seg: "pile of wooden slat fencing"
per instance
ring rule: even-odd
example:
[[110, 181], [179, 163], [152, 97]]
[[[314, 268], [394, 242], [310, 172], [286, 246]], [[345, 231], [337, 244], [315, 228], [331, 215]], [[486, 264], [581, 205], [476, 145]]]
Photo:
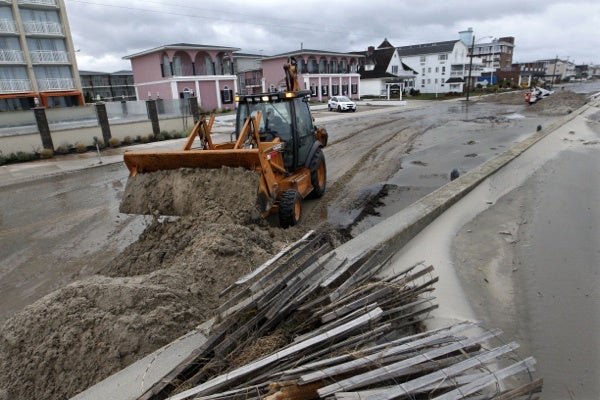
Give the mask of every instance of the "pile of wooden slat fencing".
[[[423, 322], [437, 306], [431, 293], [437, 278], [433, 276], [433, 267], [418, 263], [383, 279], [376, 279], [376, 274], [389, 262], [384, 247], [354, 260], [339, 259], [324, 236], [310, 231], [306, 236], [224, 291], [231, 296], [218, 311], [218, 316], [207, 341], [159, 384], [154, 386], [140, 398], [181, 400], [194, 398], [219, 399], [300, 399], [325, 398], [356, 399], [429, 398], [441, 393], [449, 399], [489, 393], [506, 395], [505, 378], [523, 373], [530, 374], [535, 363], [533, 359], [518, 360], [505, 367], [500, 360], [506, 358], [515, 359], [517, 344], [511, 343], [488, 349], [486, 343], [499, 335], [499, 331], [488, 331], [473, 323], [461, 323], [422, 333]], [[518, 390], [529, 393], [540, 389], [529, 378]], [[478, 331], [477, 335], [464, 335], [468, 331]]]

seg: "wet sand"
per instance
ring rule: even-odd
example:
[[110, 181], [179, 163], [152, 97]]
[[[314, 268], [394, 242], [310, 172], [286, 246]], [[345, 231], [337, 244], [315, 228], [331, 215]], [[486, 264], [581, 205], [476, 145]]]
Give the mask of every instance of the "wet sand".
[[429, 226], [406, 246], [395, 258], [392, 266], [410, 265], [422, 260], [435, 266], [441, 281], [437, 291], [440, 307], [435, 313], [435, 325], [442, 325], [450, 319], [474, 319], [483, 321], [486, 326], [503, 328], [506, 335], [523, 344], [521, 354], [534, 354], [538, 362], [538, 376], [544, 376], [543, 399], [592, 399], [600, 392], [600, 386], [597, 378], [600, 374], [599, 340], [600, 324], [600, 251], [600, 215], [598, 207], [600, 180], [600, 151], [597, 109], [592, 109], [551, 134], [487, 180]]

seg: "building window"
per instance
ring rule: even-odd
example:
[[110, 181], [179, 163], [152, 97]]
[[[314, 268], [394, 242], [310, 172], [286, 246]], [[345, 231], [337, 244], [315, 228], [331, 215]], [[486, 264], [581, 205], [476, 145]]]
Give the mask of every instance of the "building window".
[[428, 69], [428, 73], [431, 73], [432, 70], [430, 66]]
[[431, 84], [431, 79], [427, 79], [427, 84]]
[[323, 96], [328, 96], [328, 87], [327, 85], [323, 85], [322, 87], [321, 85], [321, 92]]
[[424, 80], [423, 78], [421, 84], [422, 82], [422, 86], [424, 86], [425, 82], [425, 78]]
[[317, 87], [315, 83], [311, 83], [310, 87], [311, 95], [312, 97], [317, 96], [318, 92], [317, 94]]
[[422, 73], [424, 76], [426, 72], [426, 68], [422, 68]]
[[271, 84], [270, 84], [269, 88], [269, 92], [276, 92], [276, 88], [275, 85]]
[[443, 76], [445, 73], [445, 68], [446, 70], [445, 66], [442, 66], [442, 70], [441, 71], [443, 72], [441, 72]]
[[436, 78], [434, 82], [437, 86], [438, 83], [438, 79]]
[[223, 104], [228, 104], [233, 103], [233, 91], [226, 86], [225, 85], [222, 91], [221, 89], [221, 97]]
[[392, 74], [397, 75], [398, 73], [398, 67], [399, 66], [395, 65], [393, 66], [392, 67]]
[[443, 61], [443, 60], [447, 60], [448, 59], [448, 55], [446, 54], [441, 54], [438, 56], [438, 60]]
[[438, 73], [439, 71], [439, 67], [435, 67], [435, 72]]
[[420, 62], [426, 62], [426, 56], [420, 56]]
[[351, 86], [351, 93], [353, 94], [357, 94], [358, 92], [358, 87], [357, 83], [352, 83]]
[[339, 85], [335, 84], [333, 85], [332, 86], [332, 94], [333, 96], [337, 96], [339, 93]]

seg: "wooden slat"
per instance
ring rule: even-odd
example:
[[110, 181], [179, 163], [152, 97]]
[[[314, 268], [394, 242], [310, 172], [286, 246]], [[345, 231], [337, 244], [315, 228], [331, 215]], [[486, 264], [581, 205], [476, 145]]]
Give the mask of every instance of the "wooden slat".
[[270, 259], [255, 269], [250, 273], [242, 277], [236, 281], [231, 285], [222, 291], [220, 295], [224, 295], [230, 291], [234, 288], [243, 284], [249, 281], [271, 266], [272, 265], [285, 255], [293, 251], [301, 245], [306, 242], [308, 238], [312, 236], [315, 232], [314, 230], [310, 230], [300, 239], [293, 243], [283, 249]]
[[433, 400], [457, 400], [462, 399], [469, 395], [477, 392], [491, 385], [499, 385], [501, 380], [526, 370], [533, 370], [536, 361], [531, 357], [528, 358], [497, 371], [489, 371], [485, 376], [470, 383], [471, 384], [464, 385], [450, 392], [434, 398]]
[[[404, 360], [395, 364], [385, 366], [385, 368], [377, 368], [371, 371], [341, 380], [335, 383], [319, 389], [319, 395], [323, 397], [330, 395], [340, 390], [345, 390], [352, 389], [377, 382], [380, 382], [393, 377], [399, 372], [408, 367], [460, 350], [472, 345], [489, 339], [498, 335], [500, 331], [489, 331], [475, 338], [469, 338], [463, 341], [447, 345], [441, 347], [421, 354], [410, 359]], [[368, 356], [363, 359], [359, 360], [355, 363], [351, 362], [347, 363], [343, 368], [335, 369], [330, 369], [329, 374], [319, 379], [338, 375], [342, 371], [348, 371], [350, 367], [366, 363], [376, 364], [377, 359], [372, 356]], [[301, 383], [310, 382], [310, 380], [305, 380], [304, 376], [300, 378]]]
[[233, 381], [236, 381], [258, 370], [269, 366], [282, 359], [311, 347], [318, 343], [333, 340], [346, 334], [377, 319], [382, 313], [382, 309], [376, 309], [369, 313], [362, 316], [351, 322], [303, 342], [294, 345], [253, 362], [222, 375], [216, 377], [200, 385], [173, 396], [168, 399], [173, 400], [182, 400], [194, 395], [203, 394], [211, 394]]
[[407, 393], [411, 393], [415, 392], [419, 389], [440, 381], [451, 379], [457, 375], [469, 369], [479, 366], [484, 366], [498, 357], [515, 350], [520, 346], [513, 342], [508, 344], [479, 354], [466, 360], [438, 370], [432, 373], [412, 380], [402, 384], [398, 385], [376, 395], [368, 397], [368, 400], [389, 400], [404, 397]]

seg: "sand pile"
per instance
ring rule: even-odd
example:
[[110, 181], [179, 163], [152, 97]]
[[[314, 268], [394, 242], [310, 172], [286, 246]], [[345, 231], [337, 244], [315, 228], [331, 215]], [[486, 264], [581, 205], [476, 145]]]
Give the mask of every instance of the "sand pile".
[[[0, 331], [0, 398], [21, 399], [62, 399], [70, 397], [180, 336], [212, 316], [212, 311], [222, 303], [219, 293], [238, 278], [270, 258], [286, 245], [297, 239], [304, 233], [296, 229], [283, 230], [267, 226], [265, 222], [249, 223], [256, 207], [247, 198], [255, 196], [256, 188], [249, 196], [243, 176], [247, 171], [236, 174], [229, 170], [230, 180], [225, 184], [218, 180], [205, 181], [201, 185], [188, 187], [188, 194], [201, 202], [203, 194], [194, 188], [222, 193], [225, 200], [220, 206], [197, 207], [190, 216], [178, 218], [148, 218], [151, 222], [138, 241], [102, 269], [101, 274], [72, 284], [41, 299], [7, 321]], [[156, 198], [164, 198], [166, 189], [160, 184], [154, 188]]]
[[129, 178], [120, 205], [120, 211], [124, 213], [140, 214], [181, 215], [201, 215], [208, 220], [215, 221], [223, 217], [230, 217], [234, 221], [245, 221], [258, 218], [258, 211], [253, 207], [256, 203], [260, 177], [257, 172], [239, 168], [224, 167], [219, 169], [196, 169], [186, 168], [175, 170], [167, 170], [141, 174]]
[[561, 115], [565, 115], [579, 108], [585, 104], [587, 100], [585, 95], [566, 90], [557, 89], [555, 93], [540, 100], [533, 104], [529, 105], [524, 101], [526, 90], [497, 94], [483, 97], [478, 101], [487, 102], [492, 102], [500, 104], [515, 105], [522, 105], [527, 106], [527, 110], [537, 114], [553, 116]]
[[538, 114], [550, 116], [565, 115], [570, 113], [581, 107], [587, 102], [586, 95], [577, 93], [567, 90], [557, 90], [555, 93], [540, 100], [530, 106], [529, 110]]

